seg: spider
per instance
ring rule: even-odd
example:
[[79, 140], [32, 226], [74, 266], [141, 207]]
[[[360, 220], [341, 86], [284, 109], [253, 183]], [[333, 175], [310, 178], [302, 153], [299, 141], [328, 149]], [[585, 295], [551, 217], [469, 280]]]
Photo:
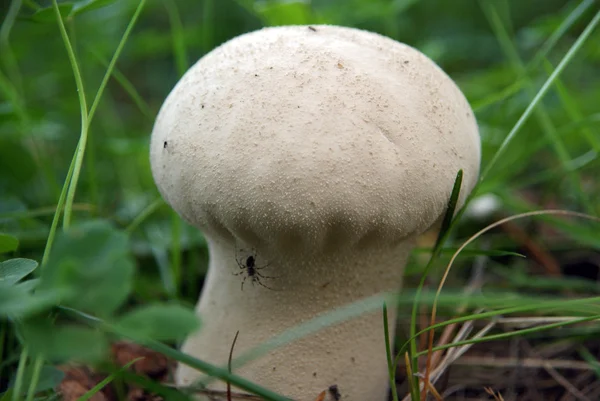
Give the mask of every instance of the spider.
[[262, 283], [261, 279], [272, 279], [277, 277], [272, 277], [263, 275], [259, 271], [269, 266], [269, 264], [260, 267], [256, 266], [256, 256], [252, 254], [244, 258], [240, 259], [236, 257], [236, 261], [241, 271], [237, 273], [233, 273], [235, 276], [246, 273], [241, 283], [241, 289], [243, 292], [243, 287], [246, 279], [251, 278], [252, 284], [257, 283], [262, 286], [268, 289], [274, 290]]

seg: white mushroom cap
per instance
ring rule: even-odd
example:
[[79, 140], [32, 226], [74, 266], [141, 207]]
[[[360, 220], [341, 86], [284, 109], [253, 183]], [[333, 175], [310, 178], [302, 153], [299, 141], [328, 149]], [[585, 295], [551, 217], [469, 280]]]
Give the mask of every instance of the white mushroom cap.
[[[211, 362], [225, 365], [235, 330], [240, 330], [236, 355], [318, 314], [361, 298], [400, 287], [403, 267], [415, 236], [434, 225], [443, 216], [458, 169], [464, 169], [461, 203], [475, 184], [479, 172], [480, 146], [477, 126], [467, 101], [451, 79], [427, 57], [410, 47], [371, 32], [332, 26], [291, 26], [269, 28], [237, 37], [206, 55], [185, 74], [166, 100], [157, 119], [151, 139], [152, 172], [162, 195], [179, 214], [206, 234], [211, 254], [209, 272], [197, 310], [205, 322], [202, 331], [188, 339], [183, 350]], [[370, 314], [281, 348], [236, 372], [295, 399], [312, 401], [321, 390], [337, 383], [344, 401], [384, 400], [387, 375], [380, 314]], [[276, 277], [266, 284], [277, 291], [260, 286], [240, 288], [244, 270], [236, 253], [241, 244], [256, 251], [257, 264], [269, 266], [263, 275]], [[189, 384], [200, 374], [182, 366], [178, 373], [178, 383]]]
[[480, 146], [477, 126], [467, 101], [451, 79], [428, 58], [413, 48], [376, 34], [354, 29], [330, 26], [315, 26], [316, 32], [300, 25], [265, 29], [235, 38], [205, 56], [188, 71], [167, 98], [156, 121], [151, 144], [152, 171], [161, 193], [174, 209], [195, 226], [225, 237], [232, 236], [250, 243], [277, 243], [320, 251], [331, 243], [345, 242], [354, 245], [373, 240], [393, 242], [428, 229], [443, 213], [458, 169], [465, 169], [464, 194], [476, 183], [480, 159]]

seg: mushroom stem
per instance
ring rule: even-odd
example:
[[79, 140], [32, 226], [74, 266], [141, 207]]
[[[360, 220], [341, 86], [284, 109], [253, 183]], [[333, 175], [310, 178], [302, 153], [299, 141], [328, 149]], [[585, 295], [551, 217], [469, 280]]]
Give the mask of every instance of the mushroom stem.
[[[267, 249], [255, 250], [257, 266], [269, 265], [260, 271], [264, 276], [278, 277], [262, 280], [270, 289], [246, 280], [243, 291], [240, 287], [244, 275], [234, 275], [240, 271], [236, 257], [236, 246], [228, 241], [209, 239], [211, 261], [203, 293], [196, 311], [204, 320], [203, 329], [187, 339], [182, 350], [214, 364], [225, 365], [234, 335], [238, 329], [240, 333], [234, 354], [239, 355], [278, 334], [313, 318], [317, 315], [371, 295], [400, 289], [403, 272], [413, 241], [408, 240], [395, 245], [373, 245], [360, 249], [346, 248], [342, 251], [317, 253], [297, 252], [293, 255], [281, 255]], [[316, 333], [276, 349], [263, 357], [233, 371], [272, 390], [298, 401], [312, 401], [323, 390], [336, 384], [343, 400], [385, 400], [388, 383], [383, 325], [380, 312], [372, 312], [346, 322], [324, 328]], [[190, 385], [201, 378], [201, 374], [186, 366], [180, 366], [177, 375], [178, 385]], [[396, 320], [396, 309], [390, 304], [389, 319], [391, 328]], [[225, 383], [212, 382], [209, 389], [225, 391]]]

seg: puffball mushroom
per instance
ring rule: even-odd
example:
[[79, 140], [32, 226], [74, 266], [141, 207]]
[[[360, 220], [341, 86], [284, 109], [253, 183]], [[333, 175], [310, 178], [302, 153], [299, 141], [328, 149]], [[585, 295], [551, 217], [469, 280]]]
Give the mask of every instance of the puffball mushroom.
[[[400, 289], [404, 267], [416, 236], [439, 222], [444, 215], [457, 171], [464, 169], [461, 203], [477, 181], [480, 161], [480, 142], [474, 114], [458, 87], [434, 62], [413, 48], [377, 34], [351, 28], [315, 25], [266, 28], [234, 38], [204, 56], [186, 73], [167, 98], [158, 115], [151, 138], [151, 163], [153, 175], [162, 196], [182, 217], [205, 233], [211, 261], [197, 309], [204, 322], [202, 329], [187, 339], [182, 351], [214, 364], [225, 367], [236, 330], [241, 331], [233, 354], [238, 355], [284, 331], [335, 308], [378, 293]], [[281, 347], [233, 372], [298, 401], [313, 401], [322, 390], [336, 384], [343, 401], [385, 401], [388, 381], [381, 311], [330, 327]], [[202, 374], [185, 365], [179, 367], [176, 376], [179, 385], [192, 385]], [[226, 384], [211, 382], [211, 390], [224, 390]], [[395, 321], [396, 310], [389, 308], [390, 323]]]

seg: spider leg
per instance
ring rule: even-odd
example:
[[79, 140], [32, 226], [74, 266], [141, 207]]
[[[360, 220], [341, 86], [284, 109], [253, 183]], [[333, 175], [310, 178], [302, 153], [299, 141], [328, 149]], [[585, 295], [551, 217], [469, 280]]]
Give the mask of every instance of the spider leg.
[[236, 259], [236, 261], [240, 270], [245, 270], [246, 268], [246, 267], [243, 263]]
[[257, 278], [257, 279], [253, 281], [255, 281], [260, 285], [270, 290], [275, 291], [274, 289], [264, 284]]
[[236, 259], [236, 261], [240, 270], [238, 273], [231, 273], [236, 276], [242, 274], [246, 272], [246, 267], [242, 264]]
[[271, 279], [280, 278], [276, 276], [266, 276], [262, 274], [257, 271], [254, 273], [261, 278]]
[[243, 287], [245, 282], [248, 277], [249, 276], [245, 276], [241, 283], [241, 291], [243, 291]]
[[270, 264], [265, 264], [267, 265], [264, 265], [260, 267], [255, 267], [256, 270], [261, 270], [266, 268], [270, 266]]
[[243, 249], [239, 249], [235, 251], [235, 259], [240, 269], [245, 269], [246, 267], [244, 261], [245, 263], [245, 259], [242, 254], [240, 257], [240, 253], [245, 252], [245, 250]]

